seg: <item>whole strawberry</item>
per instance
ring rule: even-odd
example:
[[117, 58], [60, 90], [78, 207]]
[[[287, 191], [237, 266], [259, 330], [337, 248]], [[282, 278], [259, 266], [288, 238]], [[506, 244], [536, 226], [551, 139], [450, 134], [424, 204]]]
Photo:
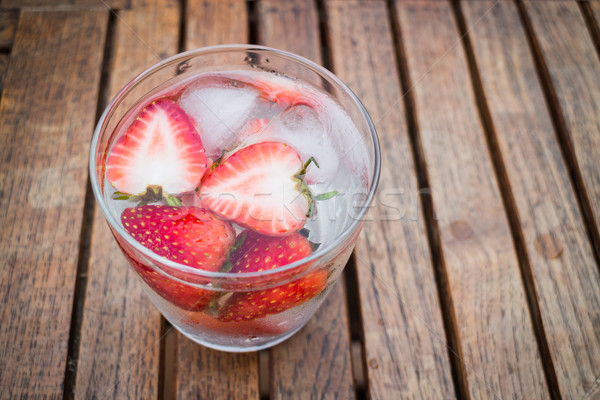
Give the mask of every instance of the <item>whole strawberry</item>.
[[[309, 273], [301, 278], [269, 289], [235, 293], [223, 306], [219, 312], [219, 320], [224, 321], [247, 321], [282, 312], [305, 303], [323, 291], [327, 284], [327, 274], [323, 269]], [[254, 272], [266, 271], [277, 268], [309, 256], [312, 252], [310, 243], [305, 237], [297, 233], [283, 237], [266, 237], [251, 231], [246, 231], [246, 237], [240, 248], [233, 255], [231, 273]], [[309, 268], [306, 264], [303, 268]]]
[[[230, 249], [235, 240], [235, 232], [229, 223], [219, 219], [207, 210], [196, 207], [176, 207], [160, 205], [146, 205], [125, 209], [120, 217], [125, 230], [141, 244], [155, 253], [172, 261], [190, 267], [210, 271], [218, 271], [226, 260]], [[159, 273], [147, 267], [138, 270], [149, 285], [164, 298], [176, 305], [187, 310], [198, 310], [204, 307], [211, 297], [207, 291], [184, 284]]]

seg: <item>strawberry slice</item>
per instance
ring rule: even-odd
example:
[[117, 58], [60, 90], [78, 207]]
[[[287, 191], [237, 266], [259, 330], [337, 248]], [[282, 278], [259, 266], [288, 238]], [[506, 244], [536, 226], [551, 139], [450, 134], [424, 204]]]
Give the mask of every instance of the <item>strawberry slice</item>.
[[[231, 321], [248, 321], [278, 313], [303, 304], [323, 291], [327, 284], [327, 273], [323, 269], [309, 273], [301, 278], [273, 288], [248, 292], [235, 293], [223, 306], [219, 311], [219, 320], [226, 322]], [[298, 233], [283, 237], [267, 237], [247, 230], [245, 240], [241, 246], [233, 255], [231, 273], [266, 271], [277, 268], [301, 259], [312, 253], [311, 246], [308, 240]], [[301, 267], [308, 268], [309, 264]]]
[[242, 148], [227, 158], [205, 177], [200, 190], [199, 195], [203, 204], [218, 215], [258, 232], [268, 235], [285, 235], [299, 230], [303, 227], [313, 208], [312, 195], [303, 180], [307, 164], [303, 165], [299, 155], [292, 147], [280, 142], [261, 142]]
[[[147, 205], [123, 210], [121, 220], [126, 231], [140, 243], [158, 255], [186, 266], [211, 271], [218, 271], [228, 257], [229, 250], [235, 241], [235, 232], [229, 223], [219, 219], [207, 210], [196, 207], [177, 207], [158, 205]], [[212, 292], [186, 285], [157, 272], [128, 256], [144, 280], [160, 295], [179, 307], [189, 310], [198, 310], [203, 308], [212, 297]], [[163, 269], [182, 279], [187, 277], [180, 271], [171, 271], [166, 265]]]
[[175, 194], [193, 190], [197, 187], [207, 166], [207, 160], [201, 139], [189, 117], [175, 102], [165, 98], [151, 102], [139, 113], [129, 127], [125, 134], [119, 137], [111, 149], [106, 161], [106, 177], [118, 191], [135, 195], [145, 192], [148, 186], [161, 186], [164, 192]]

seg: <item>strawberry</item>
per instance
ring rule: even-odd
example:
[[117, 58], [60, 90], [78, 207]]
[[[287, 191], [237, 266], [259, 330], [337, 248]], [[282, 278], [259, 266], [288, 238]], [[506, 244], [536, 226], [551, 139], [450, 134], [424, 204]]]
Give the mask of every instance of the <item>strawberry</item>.
[[124, 135], [118, 138], [112, 147], [106, 161], [106, 177], [119, 192], [135, 195], [144, 193], [148, 186], [160, 186], [167, 193], [175, 194], [193, 190], [197, 187], [207, 166], [207, 161], [202, 141], [191, 120], [179, 106], [171, 100], [163, 98], [151, 102], [138, 114]]
[[[123, 211], [121, 218], [124, 227], [131, 236], [158, 255], [186, 266], [211, 271], [218, 271], [226, 260], [230, 249], [235, 240], [235, 232], [229, 223], [219, 219], [207, 210], [196, 207], [177, 207], [158, 205], [147, 205], [139, 207], [128, 208]], [[148, 284], [165, 299], [182, 308], [190, 310], [197, 310], [203, 308], [212, 296], [208, 291], [183, 284], [142, 265], [134, 260], [134, 265]], [[185, 280], [185, 274], [180, 271], [173, 271], [173, 275]], [[166, 266], [162, 269], [171, 271]]]
[[258, 88], [260, 92], [259, 96], [269, 101], [273, 102], [283, 109], [296, 105], [303, 104], [312, 107], [316, 106], [316, 99], [305, 94], [289, 85], [281, 84], [274, 81], [267, 82], [259, 81], [254, 81], [251, 83]]
[[[303, 304], [323, 291], [327, 284], [327, 273], [323, 270], [317, 270], [291, 282], [272, 288], [247, 292], [236, 292], [222, 307], [219, 311], [219, 320], [226, 322], [231, 321], [248, 321], [278, 313]], [[274, 269], [309, 256], [312, 252], [310, 243], [306, 238], [298, 233], [283, 237], [267, 237], [247, 230], [245, 239], [241, 246], [233, 255], [231, 273], [252, 272], [258, 272]], [[288, 274], [298, 273], [300, 271], [296, 270], [284, 272]], [[310, 265], [302, 265], [305, 270]], [[280, 275], [280, 279], [286, 278]]]
[[280, 142], [261, 142], [242, 148], [227, 158], [212, 170], [205, 178], [200, 189], [199, 196], [204, 205], [218, 215], [258, 232], [268, 235], [284, 235], [300, 230], [313, 210], [312, 194], [303, 180], [309, 161], [303, 166], [300, 156], [292, 147]]

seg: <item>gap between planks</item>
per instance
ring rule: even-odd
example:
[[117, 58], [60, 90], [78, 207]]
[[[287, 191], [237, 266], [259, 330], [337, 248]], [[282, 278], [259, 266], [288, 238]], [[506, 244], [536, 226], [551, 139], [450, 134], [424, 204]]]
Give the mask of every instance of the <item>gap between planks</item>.
[[[340, 278], [345, 285], [345, 298], [350, 334], [350, 353], [352, 368], [352, 376], [354, 384], [355, 394], [357, 400], [362, 400], [367, 398], [368, 388], [367, 370], [365, 352], [365, 340], [363, 326], [362, 309], [360, 306], [360, 294], [355, 255], [353, 251], [346, 265]], [[331, 71], [333, 68], [331, 50], [331, 40], [327, 24], [327, 16], [325, 0], [314, 0], [317, 12], [321, 62], [323, 67]]]
[[418, 126], [415, 102], [412, 90], [416, 84], [412, 82], [408, 68], [401, 30], [399, 28], [399, 19], [393, 2], [388, 2], [388, 11], [391, 21], [393, 32], [394, 43], [402, 94], [404, 98], [405, 112], [413, 159], [415, 164], [419, 193], [433, 268], [438, 292], [439, 304], [442, 311], [443, 322], [451, 371], [456, 397], [460, 399], [470, 399], [469, 392], [460, 339], [457, 319], [442, 248], [440, 236], [440, 231], [432, 201], [431, 190], [426, 163]]
[[[86, 182], [86, 190], [83, 211], [83, 216], [80, 237], [80, 242], [76, 278], [67, 352], [67, 360], [65, 374], [63, 397], [66, 400], [74, 399], [78, 364], [85, 298], [87, 287], [87, 280], [91, 250], [91, 243], [96, 203], [91, 186], [89, 173]], [[108, 77], [112, 55], [113, 34], [116, 20], [114, 12], [108, 12], [108, 18], [99, 85], [97, 104], [95, 115], [95, 124], [99, 120], [107, 104]]]
[[518, 257], [521, 275], [531, 318], [549, 391], [552, 399], [556, 400], [560, 399], [560, 392], [557, 378], [542, 320], [540, 308], [537, 300], [538, 296], [536, 291], [533, 274], [526, 248], [525, 241], [516, 204], [504, 162], [497, 139], [496, 132], [488, 105], [487, 100], [475, 58], [474, 52], [460, 2], [452, 1], [453, 14], [456, 20], [467, 61], [470, 76], [481, 122], [484, 129], [485, 137], [499, 187], [514, 243]]
[[[535, 35], [532, 24], [522, 0], [514, 0], [523, 26], [526, 34], [526, 39], [532, 54], [539, 82], [540, 82], [555, 131], [561, 152], [569, 173], [579, 207], [582, 213], [585, 224], [585, 228], [592, 246], [597, 268], [600, 272], [600, 232], [594, 221], [594, 214], [591, 202], [586, 190], [583, 175], [578, 163], [563, 111], [561, 106], [539, 43]], [[598, 49], [598, 42], [594, 42]]]
[[577, 1], [585, 21], [591, 37], [595, 46], [597, 54], [600, 58], [600, 28], [597, 21], [594, 17], [594, 13], [590, 4], [588, 1]]

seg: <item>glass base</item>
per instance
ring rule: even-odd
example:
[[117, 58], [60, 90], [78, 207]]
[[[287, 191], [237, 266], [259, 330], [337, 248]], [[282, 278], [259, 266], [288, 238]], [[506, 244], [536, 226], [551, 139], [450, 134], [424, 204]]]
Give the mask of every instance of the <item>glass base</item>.
[[[180, 333], [192, 341], [206, 347], [216, 350], [227, 352], [237, 353], [252, 352], [266, 349], [274, 346], [286, 340], [302, 329], [306, 323], [296, 328], [295, 329], [280, 336], [274, 337], [261, 341], [261, 343], [254, 345], [250, 344], [246, 344], [238, 346], [232, 345], [224, 345], [218, 344], [199, 338], [192, 334], [187, 333], [175, 325], [173, 325]], [[246, 339], [249, 341], [252, 339]]]

